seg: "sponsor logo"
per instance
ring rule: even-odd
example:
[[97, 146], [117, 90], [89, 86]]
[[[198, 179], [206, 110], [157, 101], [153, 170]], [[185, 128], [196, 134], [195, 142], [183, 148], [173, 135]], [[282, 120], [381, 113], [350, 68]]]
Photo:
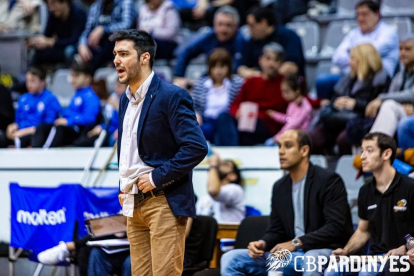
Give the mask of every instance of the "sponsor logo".
[[314, 272], [323, 273], [324, 271], [329, 272], [374, 272], [378, 273], [383, 271], [388, 260], [390, 264], [389, 269], [390, 272], [406, 272], [410, 270], [409, 256], [357, 256], [353, 255], [349, 256], [338, 256], [338, 260], [336, 256], [306, 256], [302, 255], [292, 257], [290, 250], [283, 249], [283, 250], [271, 253], [267, 259], [267, 263], [268, 271], [274, 271], [278, 270], [282, 272], [282, 268], [288, 266], [293, 260], [293, 267], [296, 272]]
[[49, 211], [49, 212], [44, 209], [41, 209], [37, 212], [30, 212], [22, 210], [17, 211], [17, 216], [16, 218], [18, 223], [26, 224], [31, 225], [37, 226], [40, 225], [54, 225], [66, 223], [66, 219], [65, 214], [66, 209], [64, 208], [63, 208], [56, 211]]
[[372, 205], [368, 206], [367, 210], [377, 209], [375, 208], [377, 208], [377, 204]]
[[80, 97], [76, 97], [74, 100], [75, 106], [78, 106], [82, 104], [82, 98]]
[[397, 206], [394, 206], [394, 212], [405, 211], [407, 210], [406, 204], [407, 206], [407, 201], [405, 199], [401, 199], [403, 200], [400, 200], [397, 202]]
[[43, 110], [44, 110], [45, 106], [43, 102], [39, 102], [37, 106], [37, 109], [40, 114]]
[[286, 249], [282, 249], [284, 250], [277, 251], [273, 253], [271, 253], [267, 259], [268, 272], [269, 271], [275, 271], [279, 268], [281, 268], [285, 267], [290, 263], [292, 259], [292, 255], [290, 251]]

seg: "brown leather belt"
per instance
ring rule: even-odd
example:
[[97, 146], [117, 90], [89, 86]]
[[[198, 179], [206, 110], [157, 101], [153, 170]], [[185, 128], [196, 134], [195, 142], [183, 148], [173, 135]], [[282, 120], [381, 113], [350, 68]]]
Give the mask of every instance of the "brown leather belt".
[[157, 190], [155, 189], [148, 192], [144, 193], [143, 193], [140, 191], [137, 192], [139, 193], [134, 195], [134, 200], [140, 202], [146, 199], [155, 196], [153, 197], [158, 197], [166, 194], [161, 190]]

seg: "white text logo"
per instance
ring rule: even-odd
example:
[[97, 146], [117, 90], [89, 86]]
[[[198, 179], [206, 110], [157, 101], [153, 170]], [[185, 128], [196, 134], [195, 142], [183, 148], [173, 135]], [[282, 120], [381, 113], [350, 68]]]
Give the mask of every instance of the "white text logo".
[[20, 223], [37, 226], [38, 225], [54, 225], [59, 224], [66, 223], [66, 219], [65, 214], [66, 209], [62, 207], [62, 209], [55, 211], [50, 211], [48, 212], [44, 209], [40, 209], [39, 212], [31, 212], [20, 210], [17, 213], [17, 221]]

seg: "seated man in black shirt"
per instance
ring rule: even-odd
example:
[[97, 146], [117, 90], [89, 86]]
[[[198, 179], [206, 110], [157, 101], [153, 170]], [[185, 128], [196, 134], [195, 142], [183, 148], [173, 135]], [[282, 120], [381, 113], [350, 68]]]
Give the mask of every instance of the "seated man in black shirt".
[[48, 21], [43, 35], [41, 35], [31, 38], [28, 42], [28, 46], [36, 50], [35, 54], [32, 61], [33, 65], [42, 65], [43, 63], [52, 64], [61, 63], [65, 62], [69, 64], [76, 51], [76, 46], [79, 38], [86, 24], [86, 13], [77, 6], [71, 3], [73, 0], [46, 0], [49, 11]]
[[[363, 172], [373, 172], [373, 179], [361, 187], [358, 198], [359, 219], [358, 228], [344, 248], [339, 248], [333, 251], [333, 255], [340, 256], [347, 256], [357, 253], [369, 240], [370, 244], [369, 255], [405, 255], [405, 242], [404, 237], [408, 234], [414, 235], [414, 180], [398, 173], [392, 166], [396, 152], [396, 144], [393, 138], [381, 133], [369, 133], [363, 138], [361, 159]], [[378, 275], [381, 265], [379, 261], [376, 267], [371, 267], [372, 272], [362, 271], [358, 275]], [[330, 275], [341, 275], [341, 273], [332, 271], [325, 271], [325, 276]]]

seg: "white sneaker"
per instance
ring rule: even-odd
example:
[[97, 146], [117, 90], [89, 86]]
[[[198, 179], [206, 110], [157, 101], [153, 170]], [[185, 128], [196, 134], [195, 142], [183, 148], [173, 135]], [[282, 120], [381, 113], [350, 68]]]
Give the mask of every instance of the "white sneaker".
[[46, 265], [55, 265], [60, 262], [66, 260], [70, 255], [70, 253], [67, 247], [65, 242], [62, 241], [56, 246], [39, 253], [37, 257], [39, 262]]

